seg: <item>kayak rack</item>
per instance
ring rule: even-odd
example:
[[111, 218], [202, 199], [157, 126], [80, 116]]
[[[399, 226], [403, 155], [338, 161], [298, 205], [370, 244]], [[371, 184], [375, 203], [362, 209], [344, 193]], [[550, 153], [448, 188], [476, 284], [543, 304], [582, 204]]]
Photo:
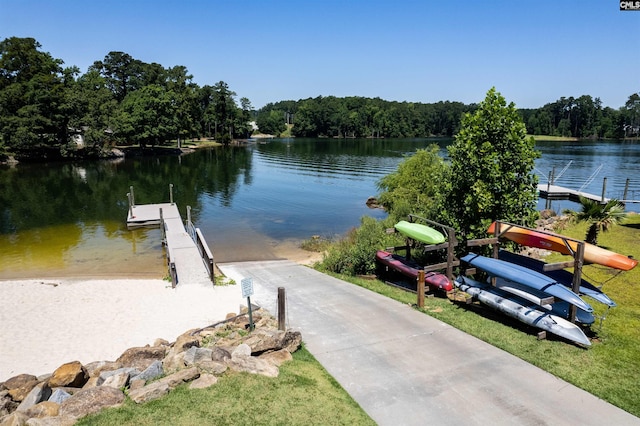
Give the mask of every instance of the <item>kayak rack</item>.
[[[543, 270], [546, 272], [572, 267], [574, 268], [572, 287], [574, 293], [579, 294], [579, 290], [582, 278], [582, 267], [584, 264], [584, 258], [585, 242], [568, 237], [540, 230], [528, 228], [508, 222], [500, 221], [495, 221], [495, 237], [469, 240], [467, 242], [467, 247], [475, 247], [493, 244], [493, 258], [498, 258], [501, 239], [500, 237], [512, 227], [519, 227], [534, 232], [560, 238], [573, 258], [573, 261], [570, 261], [545, 264]], [[568, 320], [573, 323], [576, 321], [577, 307], [571, 303], [569, 310], [569, 316]], [[577, 244], [575, 250], [571, 247], [570, 242]]]
[[[452, 284], [454, 280], [453, 268], [460, 266], [460, 260], [456, 258], [454, 248], [458, 246], [458, 242], [455, 229], [445, 225], [414, 214], [408, 214], [409, 222], [413, 223], [417, 220], [424, 222], [436, 228], [439, 228], [443, 234], [447, 236], [447, 240], [444, 243], [431, 245], [422, 243], [423, 249], [426, 252], [446, 249], [447, 253], [447, 261], [435, 264], [427, 265], [420, 269], [417, 281], [418, 285], [417, 292], [417, 304], [420, 308], [424, 307], [424, 297], [425, 273], [441, 270], [446, 270], [445, 274]], [[407, 260], [411, 260], [411, 238], [406, 237], [406, 245], [386, 248], [387, 251], [392, 252], [399, 250], [405, 250]], [[387, 233], [396, 233], [396, 228], [388, 228]]]

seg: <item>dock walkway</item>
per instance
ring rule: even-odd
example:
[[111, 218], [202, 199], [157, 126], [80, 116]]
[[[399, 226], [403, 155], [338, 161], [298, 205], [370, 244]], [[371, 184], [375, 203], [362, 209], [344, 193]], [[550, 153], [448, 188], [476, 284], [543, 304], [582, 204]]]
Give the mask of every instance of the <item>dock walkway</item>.
[[555, 185], [542, 184], [538, 184], [538, 190], [541, 198], [552, 200], [569, 200], [579, 202], [580, 195], [581, 196], [591, 200], [604, 203], [608, 202], [610, 198], [604, 198], [600, 196], [584, 192], [580, 192], [572, 189]]
[[[127, 221], [128, 228], [155, 226], [161, 226], [164, 221], [164, 238], [166, 246], [168, 263], [173, 285], [195, 285], [212, 286], [212, 275], [209, 271], [194, 240], [186, 230], [176, 204], [172, 203], [136, 205], [130, 206]], [[162, 218], [160, 213], [162, 208]]]

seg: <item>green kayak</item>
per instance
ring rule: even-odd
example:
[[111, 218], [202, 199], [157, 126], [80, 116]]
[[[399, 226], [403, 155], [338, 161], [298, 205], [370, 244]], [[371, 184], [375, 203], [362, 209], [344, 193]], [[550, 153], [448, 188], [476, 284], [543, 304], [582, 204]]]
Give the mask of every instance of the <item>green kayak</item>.
[[405, 221], [400, 221], [395, 225], [395, 229], [404, 235], [415, 240], [428, 244], [439, 244], [445, 242], [446, 240], [443, 234], [436, 230], [428, 226], [416, 223], [412, 223]]

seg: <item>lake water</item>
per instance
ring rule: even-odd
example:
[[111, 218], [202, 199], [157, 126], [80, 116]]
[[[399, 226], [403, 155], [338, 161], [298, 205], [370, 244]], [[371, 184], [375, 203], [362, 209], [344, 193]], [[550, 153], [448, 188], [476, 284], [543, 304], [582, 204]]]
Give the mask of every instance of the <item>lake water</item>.
[[[367, 209], [365, 200], [378, 192], [376, 184], [381, 177], [395, 170], [403, 157], [436, 142], [446, 156], [447, 140], [420, 139], [400, 140], [276, 139], [243, 147], [214, 148], [179, 157], [159, 157], [70, 164], [54, 163], [0, 167], [0, 278], [76, 276], [161, 276], [166, 273], [159, 231], [155, 229], [128, 230], [125, 223], [127, 212], [127, 193], [133, 185], [137, 205], [169, 201], [169, 182], [174, 184], [174, 200], [185, 218], [187, 205], [191, 206], [192, 217], [207, 239], [217, 261], [273, 259], [274, 246], [285, 241], [299, 242], [314, 235], [329, 237], [343, 234], [358, 224], [362, 216], [384, 217], [383, 211]], [[603, 178], [607, 176], [607, 197], [621, 197], [626, 179], [630, 177], [629, 198], [640, 198], [640, 179], [637, 174], [640, 157], [640, 144], [629, 142], [575, 142], [569, 143], [543, 142], [536, 146], [543, 153], [535, 168], [543, 184], [554, 166], [557, 174], [572, 160], [565, 172], [556, 180], [556, 184], [578, 189], [600, 168], [590, 184], [582, 190], [601, 195]], [[552, 209], [577, 208], [574, 203], [553, 201]], [[628, 210], [640, 211], [640, 204], [629, 204]], [[538, 208], [544, 208], [544, 199]]]

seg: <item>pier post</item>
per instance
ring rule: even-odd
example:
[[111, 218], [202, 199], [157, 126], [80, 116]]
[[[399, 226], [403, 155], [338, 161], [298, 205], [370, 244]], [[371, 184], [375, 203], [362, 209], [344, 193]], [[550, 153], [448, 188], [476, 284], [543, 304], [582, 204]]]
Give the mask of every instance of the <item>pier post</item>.
[[130, 186], [130, 193], [131, 197], [130, 202], [132, 207], [136, 206], [135, 205], [135, 202], [133, 186]]
[[160, 224], [161, 235], [162, 243], [165, 244], [166, 244], [166, 233], [164, 221], [163, 216], [163, 209], [161, 208], [159, 208], [159, 212]]
[[547, 197], [545, 203], [545, 209], [548, 210], [549, 210], [551, 206], [550, 196], [551, 188], [550, 190], [552, 178], [552, 172], [550, 171], [549, 173], [547, 189]]
[[173, 184], [169, 184], [170, 196], [170, 203], [173, 204], [174, 204], [173, 197]]
[[421, 270], [418, 271], [417, 282], [417, 304], [419, 308], [423, 308], [424, 306], [425, 284], [425, 271], [421, 269]]
[[128, 202], [129, 206], [129, 216], [132, 220], [135, 216], [133, 214], [132, 198], [132, 194], [131, 193], [127, 193]]
[[187, 223], [190, 224], [191, 224], [191, 206], [188, 205], [187, 208]]
[[[572, 286], [572, 291], [578, 295], [582, 279], [582, 269], [584, 256], [585, 242], [578, 242], [576, 251], [573, 253], [574, 257], [574, 270]], [[577, 308], [574, 304], [570, 304], [569, 311], [569, 322], [575, 323], [576, 316], [577, 312]]]
[[286, 316], [285, 289], [284, 287], [278, 287], [277, 306], [278, 330], [285, 331], [286, 328], [285, 323]]
[[604, 204], [605, 202], [606, 185], [607, 181], [607, 177], [604, 177], [603, 181], [603, 185], [601, 199], [601, 203]]
[[627, 200], [629, 184], [630, 184], [630, 179], [628, 178], [627, 177], [624, 190], [622, 200]]

